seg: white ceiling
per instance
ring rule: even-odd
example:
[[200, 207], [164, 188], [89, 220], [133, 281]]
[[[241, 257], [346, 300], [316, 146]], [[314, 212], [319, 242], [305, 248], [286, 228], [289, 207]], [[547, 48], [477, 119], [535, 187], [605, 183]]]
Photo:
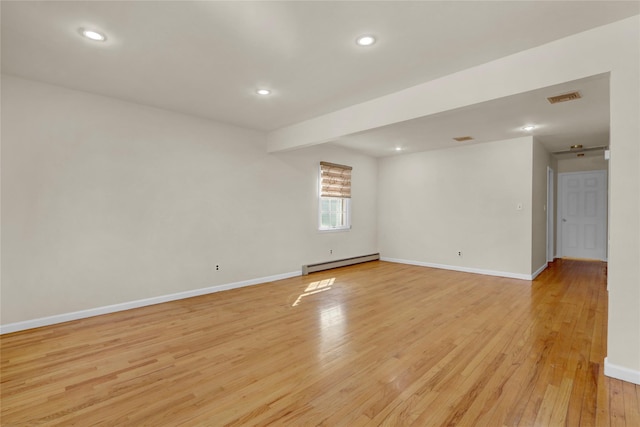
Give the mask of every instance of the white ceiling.
[[[640, 13], [640, 1], [531, 1], [313, 2], [67, 1], [24, 2], [1, 1], [2, 72], [260, 130], [272, 130], [381, 96], [563, 37]], [[608, 100], [607, 78], [588, 80], [580, 83], [586, 97], [580, 101], [566, 104], [582, 108], [595, 119], [563, 128], [557, 122], [577, 121], [584, 113], [571, 111], [566, 118], [557, 112], [566, 106], [547, 111], [539, 104], [546, 94], [545, 90], [458, 110], [368, 133], [373, 142], [365, 147], [363, 134], [348, 137], [338, 142], [378, 155], [387, 155], [390, 147], [399, 144], [415, 150], [434, 148], [432, 144], [449, 144], [450, 137], [471, 134], [478, 141], [497, 137], [487, 125], [490, 120], [503, 128], [499, 136], [510, 132], [528, 117], [544, 126], [536, 132], [550, 145], [608, 132], [608, 106], [599, 104]], [[79, 27], [100, 29], [109, 39], [97, 44], [79, 36]], [[380, 41], [370, 48], [355, 46], [356, 35], [373, 33]], [[269, 87], [274, 93], [267, 98], [254, 95], [257, 87]], [[607, 125], [594, 126], [602, 121], [606, 109]]]
[[[446, 148], [533, 135], [552, 152], [567, 151], [572, 144], [581, 144], [585, 147], [607, 146], [609, 142], [609, 75], [600, 75], [583, 79], [436, 114], [343, 137], [334, 143], [367, 153], [376, 157]], [[582, 97], [576, 100], [552, 104], [548, 102], [547, 97], [568, 93], [578, 91]], [[472, 136], [473, 141], [457, 142], [453, 137]], [[525, 131], [521, 128], [530, 123], [537, 127], [531, 131]]]

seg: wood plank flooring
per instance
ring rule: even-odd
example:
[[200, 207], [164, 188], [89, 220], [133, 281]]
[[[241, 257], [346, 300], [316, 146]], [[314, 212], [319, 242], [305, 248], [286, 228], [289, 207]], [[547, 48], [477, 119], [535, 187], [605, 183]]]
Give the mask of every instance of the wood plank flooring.
[[555, 262], [533, 282], [462, 273], [383, 262], [373, 262], [285, 280], [1, 336], [1, 425], [6, 426], [46, 425], [57, 426], [242, 426], [246, 425], [329, 426], [640, 426], [640, 386], [603, 377], [607, 319], [605, 263], [562, 260]]

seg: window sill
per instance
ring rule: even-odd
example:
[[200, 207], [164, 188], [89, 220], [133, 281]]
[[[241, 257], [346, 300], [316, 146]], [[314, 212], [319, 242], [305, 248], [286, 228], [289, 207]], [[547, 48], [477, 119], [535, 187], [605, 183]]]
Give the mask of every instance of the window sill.
[[340, 228], [322, 229], [318, 229], [318, 232], [321, 233], [326, 233], [343, 232], [347, 232], [351, 230], [351, 227], [343, 227], [345, 228]]

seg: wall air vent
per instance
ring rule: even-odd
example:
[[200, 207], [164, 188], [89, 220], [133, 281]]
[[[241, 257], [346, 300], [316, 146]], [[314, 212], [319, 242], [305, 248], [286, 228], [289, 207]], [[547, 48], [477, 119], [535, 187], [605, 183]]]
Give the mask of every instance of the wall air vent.
[[581, 97], [580, 93], [576, 91], [574, 92], [568, 93], [550, 97], [546, 99], [552, 104], [580, 99]]
[[463, 137], [458, 137], [452, 138], [455, 140], [459, 142], [467, 141], [472, 140], [473, 140], [473, 137], [469, 136], [461, 136]]

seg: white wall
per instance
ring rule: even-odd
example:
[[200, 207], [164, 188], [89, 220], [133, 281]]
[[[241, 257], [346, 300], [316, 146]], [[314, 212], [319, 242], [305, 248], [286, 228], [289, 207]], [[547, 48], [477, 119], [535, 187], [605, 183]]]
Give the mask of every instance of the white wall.
[[572, 157], [568, 158], [559, 158], [557, 161], [557, 172], [559, 173], [576, 172], [602, 170], [608, 170], [608, 161], [604, 159], [604, 155], [600, 153], [596, 156]]
[[[300, 271], [301, 264], [377, 252], [376, 186], [377, 160], [343, 149], [327, 146], [274, 155], [266, 154], [264, 134], [135, 104], [2, 75], [2, 325], [7, 324], [277, 274]], [[317, 232], [317, 173], [320, 159], [353, 166], [353, 228], [350, 232], [322, 233]]]
[[547, 183], [548, 177], [547, 168], [551, 166], [551, 158], [550, 154], [542, 144], [534, 139], [532, 146], [533, 153], [532, 160], [533, 165], [532, 170], [532, 197], [531, 201], [532, 219], [531, 229], [532, 233], [531, 264], [531, 269], [532, 273], [537, 272], [547, 264], [547, 194], [548, 185]]
[[[388, 258], [528, 276], [531, 272], [531, 245], [532, 155], [532, 136], [514, 139], [384, 158], [379, 160], [379, 236], [381, 255]], [[518, 204], [524, 205], [522, 210], [516, 210]], [[462, 257], [456, 254], [462, 250]]]
[[615, 61], [611, 65], [611, 159], [609, 163], [609, 222], [608, 283], [609, 295], [608, 350], [606, 374], [629, 380], [633, 379], [640, 385], [640, 262], [640, 178], [640, 95], [640, 16], [633, 18], [634, 25], [624, 25], [624, 32], [615, 47], [605, 44], [615, 52]]

